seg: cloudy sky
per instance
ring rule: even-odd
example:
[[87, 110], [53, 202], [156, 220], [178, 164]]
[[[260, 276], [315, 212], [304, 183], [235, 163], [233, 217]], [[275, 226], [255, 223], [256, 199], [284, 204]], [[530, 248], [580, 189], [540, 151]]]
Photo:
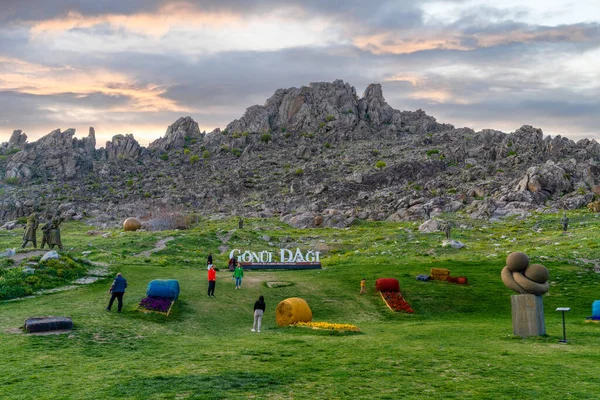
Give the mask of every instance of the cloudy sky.
[[409, 110], [421, 108], [441, 122], [478, 129], [489, 128], [511, 131], [526, 123], [543, 129], [546, 134], [600, 139], [600, 5], [598, 0], [379, 0], [313, 0], [301, 1], [247, 0], [0, 0], [0, 142], [7, 140], [14, 129], [23, 129], [32, 140], [58, 128], [77, 128], [78, 135], [86, 135], [89, 126], [95, 126], [99, 146], [115, 134], [132, 133], [143, 144], [163, 135], [166, 127], [180, 116], [191, 115], [207, 132], [242, 115], [247, 106], [263, 103], [277, 88], [305, 85], [314, 81], [331, 81], [340, 78], [354, 85], [360, 94], [370, 82], [381, 82], [386, 100], [395, 108]]

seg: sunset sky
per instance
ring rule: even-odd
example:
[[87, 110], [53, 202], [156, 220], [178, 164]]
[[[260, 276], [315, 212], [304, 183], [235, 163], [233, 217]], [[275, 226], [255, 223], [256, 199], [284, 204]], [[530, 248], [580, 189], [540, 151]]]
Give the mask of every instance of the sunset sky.
[[88, 126], [95, 126], [99, 147], [116, 134], [132, 133], [143, 145], [163, 135], [167, 126], [181, 116], [191, 115], [207, 132], [226, 125], [254, 104], [262, 104], [277, 88], [298, 87], [312, 82], [342, 79], [355, 86], [360, 96], [368, 83], [381, 82], [385, 99], [395, 108], [409, 111], [421, 108], [441, 122], [478, 129], [492, 128], [510, 132], [527, 123], [543, 129], [546, 134], [567, 136], [575, 140], [585, 137], [600, 139], [600, 2], [596, 0], [502, 0], [431, 0], [361, 1], [183, 0], [0, 0], [0, 142], [7, 141], [14, 129], [24, 129], [31, 141], [55, 129], [77, 128], [79, 137], [87, 135]]

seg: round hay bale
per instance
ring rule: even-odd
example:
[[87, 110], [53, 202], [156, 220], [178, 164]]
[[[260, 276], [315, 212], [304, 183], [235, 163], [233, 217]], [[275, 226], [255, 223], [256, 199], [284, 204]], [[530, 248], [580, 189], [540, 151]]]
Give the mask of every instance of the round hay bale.
[[299, 322], [312, 322], [312, 312], [306, 301], [300, 298], [288, 298], [279, 303], [276, 308], [276, 321], [279, 326], [287, 326]]
[[523, 253], [519, 252], [514, 252], [509, 254], [506, 260], [506, 265], [510, 271], [515, 272], [523, 272], [527, 268], [529, 264], [529, 260], [528, 256]]
[[59, 317], [49, 316], [47, 317], [35, 317], [29, 318], [25, 321], [24, 326], [25, 331], [30, 333], [39, 332], [45, 332], [59, 330], [71, 330], [73, 327], [73, 323], [71, 317]]
[[549, 273], [548, 269], [544, 266], [540, 264], [532, 264], [527, 267], [524, 274], [527, 278], [537, 283], [544, 284], [549, 278]]
[[377, 291], [379, 291], [400, 292], [400, 285], [398, 280], [394, 278], [378, 278], [375, 285]]
[[141, 228], [142, 226], [141, 222], [136, 218], [131, 217], [126, 219], [123, 224], [123, 229], [126, 231], [135, 231]]

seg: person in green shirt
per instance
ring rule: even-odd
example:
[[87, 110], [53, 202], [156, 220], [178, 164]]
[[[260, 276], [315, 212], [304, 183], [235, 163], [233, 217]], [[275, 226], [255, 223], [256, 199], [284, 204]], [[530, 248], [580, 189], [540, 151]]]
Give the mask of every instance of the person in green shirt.
[[234, 279], [235, 277], [236, 289], [241, 289], [242, 280], [244, 272], [241, 262], [238, 262], [235, 268], [233, 274]]

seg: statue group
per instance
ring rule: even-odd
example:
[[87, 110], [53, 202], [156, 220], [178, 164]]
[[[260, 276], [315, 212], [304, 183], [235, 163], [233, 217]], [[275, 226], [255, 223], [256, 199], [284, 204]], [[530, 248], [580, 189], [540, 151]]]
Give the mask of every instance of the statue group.
[[[54, 249], [55, 246], [62, 250], [62, 246], [60, 230], [60, 226], [63, 220], [58, 214], [53, 217], [48, 214], [46, 219], [46, 223], [41, 227], [42, 235], [41, 250], [47, 244], [50, 249]], [[36, 213], [34, 211], [27, 219], [23, 240], [22, 248], [25, 248], [28, 243], [32, 241], [34, 248], [37, 248], [37, 230], [39, 226], [39, 221]]]

